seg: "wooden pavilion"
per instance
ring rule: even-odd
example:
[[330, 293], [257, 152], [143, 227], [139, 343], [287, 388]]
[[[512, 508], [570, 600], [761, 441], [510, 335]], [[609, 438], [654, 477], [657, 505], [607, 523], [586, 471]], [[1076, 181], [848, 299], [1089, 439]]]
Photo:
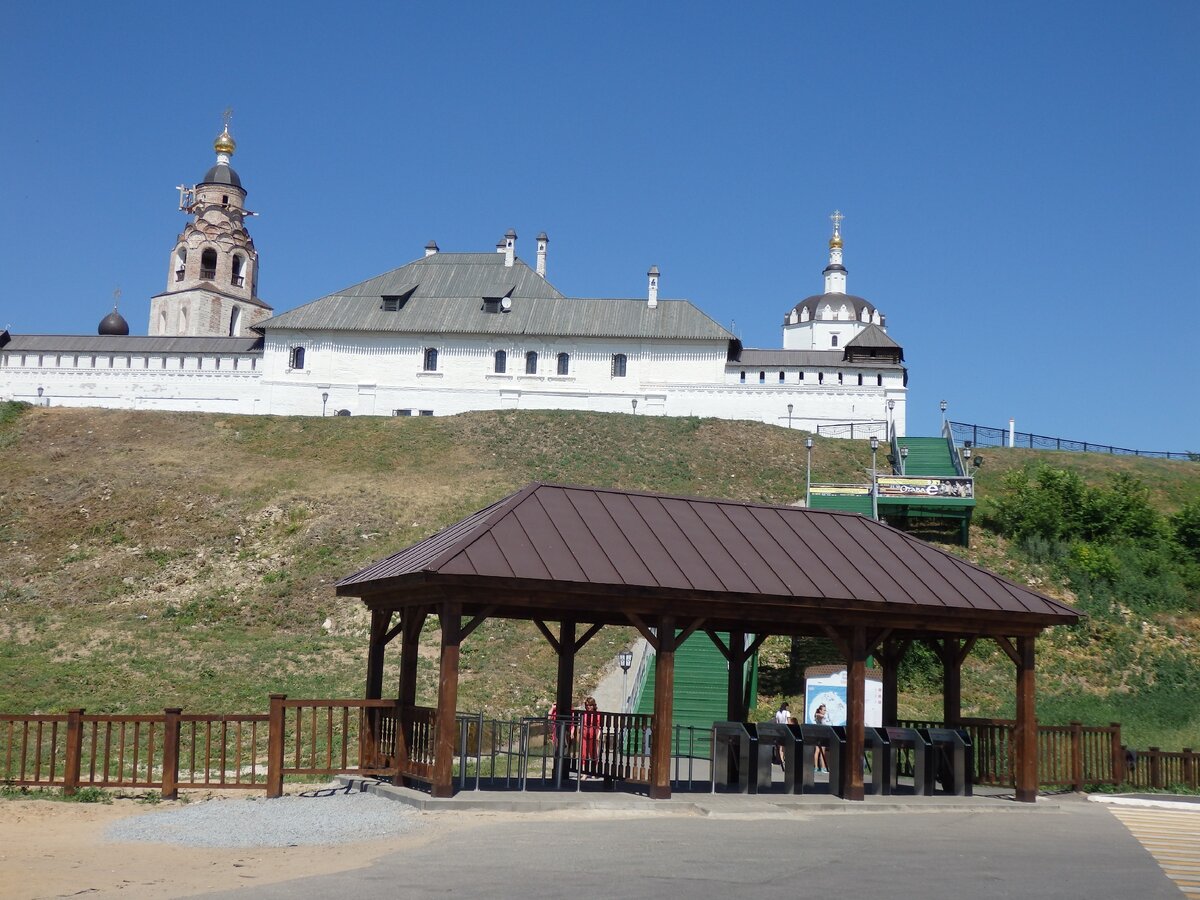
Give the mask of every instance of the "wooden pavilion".
[[419, 772], [409, 762], [404, 740], [398, 740], [397, 772], [427, 778], [434, 796], [451, 796], [460, 644], [489, 616], [534, 621], [558, 655], [557, 708], [571, 708], [575, 654], [605, 625], [635, 626], [657, 651], [649, 790], [651, 798], [670, 797], [669, 766], [675, 647], [697, 630], [706, 631], [729, 660], [728, 719], [745, 720], [744, 663], [767, 635], [827, 636], [842, 652], [847, 668], [847, 799], [862, 800], [866, 660], [872, 654], [884, 665], [884, 722], [896, 722], [898, 665], [914, 639], [936, 646], [944, 666], [944, 721], [954, 724], [961, 716], [960, 669], [978, 638], [994, 640], [1016, 665], [1015, 775], [1017, 800], [1032, 801], [1036, 798], [1035, 637], [1047, 627], [1078, 622], [1078, 611], [871, 519], [852, 513], [535, 483], [410, 547], [337, 582], [338, 596], [361, 597], [371, 612], [366, 697], [381, 698], [385, 649], [394, 638], [401, 637], [398, 734], [411, 733], [420, 634], [427, 615], [439, 616], [441, 640], [433, 765]]

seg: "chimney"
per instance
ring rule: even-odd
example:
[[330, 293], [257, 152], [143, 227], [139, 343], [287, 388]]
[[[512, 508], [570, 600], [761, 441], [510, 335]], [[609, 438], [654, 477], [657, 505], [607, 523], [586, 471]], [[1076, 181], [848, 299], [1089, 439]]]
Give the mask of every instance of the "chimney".
[[656, 265], [650, 268], [648, 272], [648, 308], [653, 309], [657, 307], [658, 299], [658, 291], [660, 272]]
[[439, 248], [435, 241], [430, 240], [425, 247], [425, 256], [428, 257], [436, 254], [439, 252]]
[[496, 252], [500, 254], [504, 254], [506, 250], [505, 242], [506, 241], [502, 240], [497, 243], [496, 248]]
[[517, 235], [513, 229], [509, 229], [506, 233], [504, 237], [505, 267], [512, 267], [515, 259], [515, 246]]
[[538, 275], [545, 279], [546, 275], [546, 261], [548, 238], [544, 231], [537, 236], [537, 258], [536, 271]]

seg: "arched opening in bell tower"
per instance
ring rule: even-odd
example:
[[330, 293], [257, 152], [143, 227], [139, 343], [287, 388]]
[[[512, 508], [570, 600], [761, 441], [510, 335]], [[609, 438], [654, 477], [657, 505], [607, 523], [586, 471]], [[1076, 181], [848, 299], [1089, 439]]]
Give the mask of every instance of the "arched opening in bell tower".
[[234, 254], [232, 258], [231, 283], [233, 286], [240, 287], [244, 286], [244, 276], [245, 258], [240, 254]]
[[187, 255], [187, 248], [182, 245], [175, 250], [175, 262], [174, 269], [176, 282], [180, 282], [184, 280], [185, 274]]
[[235, 306], [231, 312], [229, 330], [229, 337], [240, 337], [241, 308]]
[[217, 253], [212, 248], [203, 250], [201, 258], [201, 263], [200, 278], [211, 280], [215, 278], [217, 262]]

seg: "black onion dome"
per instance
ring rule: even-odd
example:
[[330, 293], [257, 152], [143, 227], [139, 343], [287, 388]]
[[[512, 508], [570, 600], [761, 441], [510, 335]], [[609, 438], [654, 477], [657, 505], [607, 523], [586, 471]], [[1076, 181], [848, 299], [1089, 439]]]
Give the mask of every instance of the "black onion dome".
[[127, 322], [114, 307], [114, 310], [102, 319], [98, 327], [98, 335], [105, 336], [125, 336], [129, 335], [129, 326]]
[[218, 163], [209, 169], [204, 178], [201, 184], [207, 184], [230, 185], [240, 189], [242, 187], [240, 178], [230, 165], [224, 163]]

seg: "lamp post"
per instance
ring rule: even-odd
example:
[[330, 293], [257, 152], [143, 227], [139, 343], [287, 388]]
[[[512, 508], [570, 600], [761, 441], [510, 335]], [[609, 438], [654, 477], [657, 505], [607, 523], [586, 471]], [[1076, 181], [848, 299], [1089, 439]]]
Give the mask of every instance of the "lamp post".
[[789, 431], [792, 427], [792, 417], [794, 406], [791, 402], [787, 404], [788, 420], [788, 425]]
[[38, 386], [37, 390], [38, 400], [38, 406], [44, 405], [42, 399], [44, 391], [44, 387]]
[[636, 415], [637, 413], [638, 400], [635, 398], [631, 400], [633, 415]]
[[325, 417], [326, 415], [326, 408], [329, 397], [329, 392], [322, 392], [321, 396], [322, 400], [322, 416]]
[[900, 448], [901, 468], [901, 474], [902, 476], [906, 475], [906, 460], [908, 453], [908, 446], [904, 446]]
[[870, 438], [870, 444], [872, 455], [872, 481], [871, 485], [872, 513], [874, 519], [878, 521], [877, 488], [877, 453], [879, 442], [877, 436], [873, 435]]
[[888, 414], [888, 440], [890, 441], [893, 435], [894, 429], [894, 417], [895, 399], [889, 398], [886, 403]]
[[623, 671], [622, 692], [622, 712], [627, 712], [626, 708], [629, 698], [627, 690], [627, 676], [633, 660], [633, 654], [630, 650], [626, 649], [619, 652], [618, 657], [618, 663]]
[[943, 428], [945, 427], [946, 421], [947, 401], [943, 399], [940, 402], [939, 406], [941, 413]]
[[811, 461], [813, 445], [813, 439], [809, 437], [805, 440], [806, 452], [806, 508], [811, 507]]

